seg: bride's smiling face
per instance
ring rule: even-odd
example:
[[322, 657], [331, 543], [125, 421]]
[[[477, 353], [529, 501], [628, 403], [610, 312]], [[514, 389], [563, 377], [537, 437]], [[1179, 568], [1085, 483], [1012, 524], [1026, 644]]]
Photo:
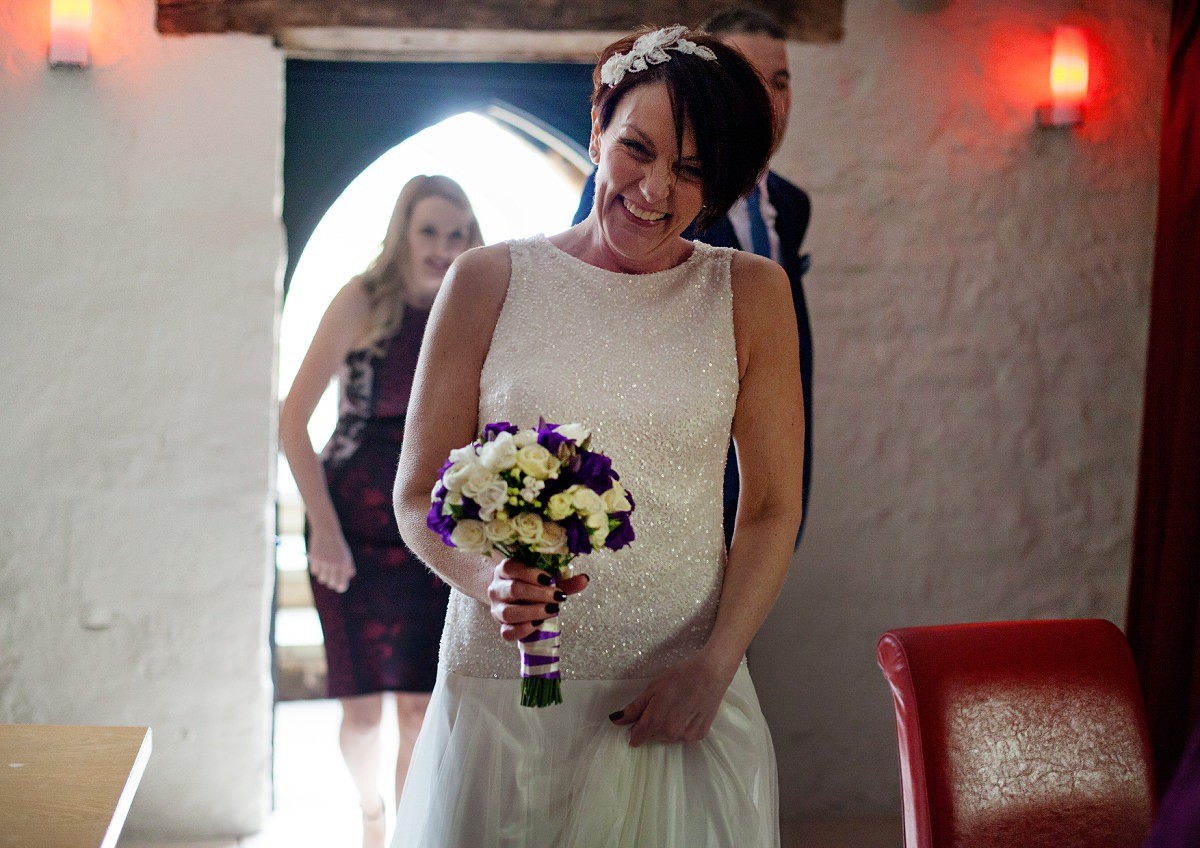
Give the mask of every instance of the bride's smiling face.
[[672, 267], [684, 259], [689, 245], [678, 238], [699, 213], [703, 203], [703, 186], [695, 138], [689, 122], [684, 120], [682, 146], [677, 139], [671, 100], [665, 84], [655, 82], [637, 86], [622, 96], [606, 129], [593, 122], [591, 152], [597, 163], [594, 214], [598, 226], [602, 248], [611, 253], [610, 260], [623, 270], [635, 270], [643, 273]]

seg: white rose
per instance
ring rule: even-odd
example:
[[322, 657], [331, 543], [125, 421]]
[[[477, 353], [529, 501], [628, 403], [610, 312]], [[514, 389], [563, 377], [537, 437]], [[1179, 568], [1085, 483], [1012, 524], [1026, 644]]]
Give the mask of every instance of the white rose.
[[517, 452], [516, 462], [523, 474], [542, 480], [555, 476], [561, 464], [558, 459], [542, 446], [537, 444], [533, 444], [520, 448]]
[[516, 448], [512, 435], [506, 432], [501, 432], [491, 441], [484, 443], [479, 452], [479, 463], [493, 472], [505, 471], [513, 467], [516, 461]]
[[608, 524], [609, 520], [607, 515], [601, 511], [586, 514], [584, 521], [589, 530], [593, 533], [602, 529], [606, 536], [608, 531]]
[[471, 519], [464, 519], [455, 526], [451, 533], [451, 540], [457, 548], [469, 553], [485, 554], [491, 551], [491, 545], [486, 536], [483, 522]]
[[482, 491], [493, 483], [499, 480], [498, 474], [477, 463], [469, 469], [462, 483], [461, 490], [464, 495], [473, 499]]
[[533, 550], [540, 553], [553, 554], [568, 554], [566, 530], [559, 525], [551, 522], [543, 522], [542, 540], [533, 546]]
[[513, 437], [515, 447], [519, 449], [537, 443], [537, 434], [535, 430], [531, 429], [524, 429], [517, 432]]
[[473, 462], [464, 462], [460, 461], [455, 463], [443, 473], [442, 480], [444, 486], [450, 491], [457, 492], [461, 491], [463, 483], [470, 469], [477, 464]]
[[540, 516], [535, 513], [526, 512], [518, 515], [510, 520], [518, 542], [532, 546], [538, 544], [543, 538], [543, 522]]
[[488, 540], [494, 544], [498, 544], [503, 545], [511, 543], [515, 538], [515, 532], [510, 521], [506, 518], [496, 517], [489, 521], [484, 526], [484, 532]]
[[589, 535], [589, 539], [594, 549], [602, 548], [609, 532], [607, 524], [601, 529], [593, 530]]
[[604, 505], [600, 496], [587, 486], [572, 487], [572, 501], [575, 509], [584, 514], [605, 513]]
[[503, 480], [495, 479], [476, 494], [473, 498], [480, 508], [480, 520], [488, 521], [507, 504], [508, 496], [508, 489]]
[[614, 484], [610, 489], [601, 496], [605, 511], [609, 513], [626, 512], [632, 510], [632, 504], [628, 501], [626, 490], [618, 484]]
[[555, 432], [565, 437], [574, 441], [577, 445], [581, 444], [591, 435], [590, 430], [577, 423], [570, 423], [555, 427]]
[[[561, 521], [574, 513], [571, 490], [568, 490], [551, 496], [547, 504], [546, 511], [549, 518], [555, 521]], [[573, 489], [578, 487], [570, 487]]]
[[463, 447], [451, 450], [449, 454], [449, 459], [454, 463], [474, 464], [477, 460], [477, 453], [475, 444], [471, 444]]

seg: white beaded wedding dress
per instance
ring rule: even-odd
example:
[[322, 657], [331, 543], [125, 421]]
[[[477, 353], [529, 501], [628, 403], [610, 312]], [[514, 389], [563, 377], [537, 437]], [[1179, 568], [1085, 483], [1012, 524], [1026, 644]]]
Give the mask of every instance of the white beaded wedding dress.
[[592, 579], [587, 589], [561, 604], [562, 704], [540, 709], [519, 706], [519, 650], [502, 639], [485, 605], [453, 591], [442, 640], [439, 674], [398, 809], [393, 848], [753, 848], [778, 846], [777, 779], [772, 743], [744, 662], [734, 678], [707, 739], [694, 743], [629, 747], [626, 730], [607, 718], [637, 696], [655, 675], [701, 648], [713, 626], [723, 578], [722, 479], [738, 386], [730, 280], [731, 250], [698, 244], [686, 262], [662, 272], [629, 276], [590, 266], [539, 236], [509, 243], [513, 274], [481, 376], [478, 425], [503, 420], [528, 428], [541, 417], [553, 423], [579, 422], [593, 431], [592, 448], [607, 454], [637, 505], [632, 517], [636, 540], [628, 548], [582, 556], [573, 565]]

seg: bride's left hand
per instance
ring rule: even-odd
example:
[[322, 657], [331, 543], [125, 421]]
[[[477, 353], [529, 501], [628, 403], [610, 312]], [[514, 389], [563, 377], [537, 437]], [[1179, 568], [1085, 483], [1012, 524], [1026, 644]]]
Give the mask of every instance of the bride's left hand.
[[610, 716], [614, 724], [629, 727], [629, 745], [634, 748], [650, 742], [661, 743], [695, 742], [705, 738], [711, 727], [737, 666], [729, 671], [700, 653], [667, 669], [651, 682], [641, 694], [622, 709]]

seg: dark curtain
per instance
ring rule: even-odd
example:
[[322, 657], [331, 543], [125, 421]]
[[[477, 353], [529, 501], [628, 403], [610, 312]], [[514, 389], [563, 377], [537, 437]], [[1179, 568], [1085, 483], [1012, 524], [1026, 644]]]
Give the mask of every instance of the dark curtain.
[[286, 98], [284, 140], [284, 188], [283, 219], [287, 234], [288, 255], [285, 288], [307, 241], [323, 215], [350, 182], [383, 153], [415, 133], [450, 116], [498, 102], [533, 117], [558, 134], [586, 148], [590, 126], [591, 64], [483, 63], [403, 63], [288, 60], [286, 67]]
[[1144, 414], [1127, 630], [1144, 689], [1160, 789], [1176, 770], [1191, 729], [1200, 721], [1200, 418], [1200, 44], [1200, 0], [1174, 0], [1161, 149], [1158, 219], [1150, 309], [1150, 324]]

